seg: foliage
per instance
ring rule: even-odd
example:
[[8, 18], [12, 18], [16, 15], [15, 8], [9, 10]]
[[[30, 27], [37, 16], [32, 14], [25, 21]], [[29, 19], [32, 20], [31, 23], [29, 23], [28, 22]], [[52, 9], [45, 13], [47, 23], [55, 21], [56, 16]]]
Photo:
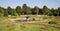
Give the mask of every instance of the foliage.
[[30, 14], [35, 15], [46, 15], [53, 16], [51, 15], [56, 16], [60, 16], [60, 7], [56, 8], [58, 9], [51, 8], [50, 10], [47, 6], [43, 6], [43, 8], [40, 8], [36, 6], [33, 8], [30, 7], [25, 4], [24, 3], [22, 7], [18, 6], [14, 9], [15, 8], [10, 8], [12, 7], [8, 6], [7, 9], [2, 7], [0, 7], [0, 15], [3, 16], [9, 16], [7, 15], [15, 16], [20, 15], [18, 16], [23, 15], [32, 15]]
[[21, 15], [22, 11], [21, 7], [19, 6], [16, 7], [16, 11], [15, 14], [17, 12], [18, 15]]
[[47, 23], [51, 24], [57, 24], [57, 23], [53, 21], [51, 21]]
[[36, 5], [32, 10], [32, 14], [38, 14], [39, 13], [39, 9]]

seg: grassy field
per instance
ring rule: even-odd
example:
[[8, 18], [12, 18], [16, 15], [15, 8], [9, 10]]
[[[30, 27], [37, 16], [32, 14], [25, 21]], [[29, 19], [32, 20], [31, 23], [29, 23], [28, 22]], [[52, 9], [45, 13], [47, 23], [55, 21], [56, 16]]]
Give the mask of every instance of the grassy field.
[[[49, 26], [45, 28], [43, 27], [46, 23], [47, 24], [47, 26], [49, 21], [53, 21], [54, 20], [55, 22], [55, 19], [58, 24], [55, 24], [53, 25], [60, 26], [60, 20], [57, 18], [60, 18], [60, 17], [49, 16], [45, 16], [39, 15], [41, 16], [34, 15], [30, 15], [30, 18], [44, 18], [44, 21], [39, 21], [27, 22], [10, 22], [9, 18], [24, 18], [26, 16], [22, 15], [24, 16], [20, 16], [14, 17], [15, 16], [11, 17], [0, 17], [0, 31], [60, 31], [60, 27], [59, 29], [51, 26]], [[51, 23], [50, 25], [52, 25]]]

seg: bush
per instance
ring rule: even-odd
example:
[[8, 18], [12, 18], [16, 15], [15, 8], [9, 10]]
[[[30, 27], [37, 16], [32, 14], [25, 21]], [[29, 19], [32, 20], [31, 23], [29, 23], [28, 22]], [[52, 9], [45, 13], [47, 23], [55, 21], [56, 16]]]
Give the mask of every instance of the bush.
[[50, 24], [58, 24], [54, 21], [49, 21], [51, 22], [47, 22]]
[[0, 17], [3, 16], [2, 12], [1, 14], [0, 12]]

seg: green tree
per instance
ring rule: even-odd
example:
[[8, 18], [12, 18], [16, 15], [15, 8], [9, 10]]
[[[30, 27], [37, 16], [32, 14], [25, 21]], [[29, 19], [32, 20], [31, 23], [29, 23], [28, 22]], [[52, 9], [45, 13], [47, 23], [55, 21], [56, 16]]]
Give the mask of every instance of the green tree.
[[7, 9], [4, 9], [4, 16], [8, 16], [8, 12]]
[[24, 3], [22, 7], [23, 13], [24, 14], [30, 14], [31, 12], [31, 8], [29, 7], [25, 4]]
[[50, 10], [52, 15], [57, 16], [58, 16], [59, 12], [57, 9], [52, 8], [51, 10]]
[[13, 9], [12, 12], [11, 16], [12, 15], [13, 16], [17, 16], [19, 14], [17, 14], [15, 9]]
[[47, 6], [43, 6], [43, 12], [45, 15], [49, 14], [49, 8]]
[[11, 15], [12, 13], [12, 8], [9, 6], [8, 5], [7, 12], [8, 10], [8, 15]]
[[60, 17], [60, 7], [58, 7], [58, 13]]
[[32, 10], [32, 14], [38, 14], [39, 13], [39, 9], [36, 5]]
[[42, 15], [43, 15], [43, 9], [39, 9], [39, 14]]
[[19, 6], [16, 7], [16, 13], [17, 11], [18, 15], [21, 15], [22, 11], [21, 7]]
[[50, 16], [54, 14], [54, 8], [52, 8], [49, 13]]
[[1, 6], [0, 8], [0, 16], [3, 16], [4, 12], [3, 8]]

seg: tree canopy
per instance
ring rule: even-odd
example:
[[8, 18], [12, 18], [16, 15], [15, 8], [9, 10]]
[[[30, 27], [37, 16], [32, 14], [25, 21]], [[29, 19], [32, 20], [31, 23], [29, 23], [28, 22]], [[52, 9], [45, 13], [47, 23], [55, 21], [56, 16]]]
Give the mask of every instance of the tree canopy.
[[0, 16], [9, 16], [7, 15], [15, 16], [20, 15], [18, 16], [23, 15], [32, 15], [30, 14], [35, 15], [46, 15], [53, 16], [51, 15], [56, 16], [60, 16], [60, 7], [56, 8], [58, 9], [51, 8], [50, 10], [47, 6], [43, 6], [43, 8], [38, 8], [40, 7], [36, 6], [33, 8], [32, 8], [28, 6], [26, 5], [28, 4], [23, 4], [22, 8], [21, 6], [17, 6], [15, 9], [10, 7], [9, 5], [7, 8], [8, 9], [1, 7], [0, 8]]

